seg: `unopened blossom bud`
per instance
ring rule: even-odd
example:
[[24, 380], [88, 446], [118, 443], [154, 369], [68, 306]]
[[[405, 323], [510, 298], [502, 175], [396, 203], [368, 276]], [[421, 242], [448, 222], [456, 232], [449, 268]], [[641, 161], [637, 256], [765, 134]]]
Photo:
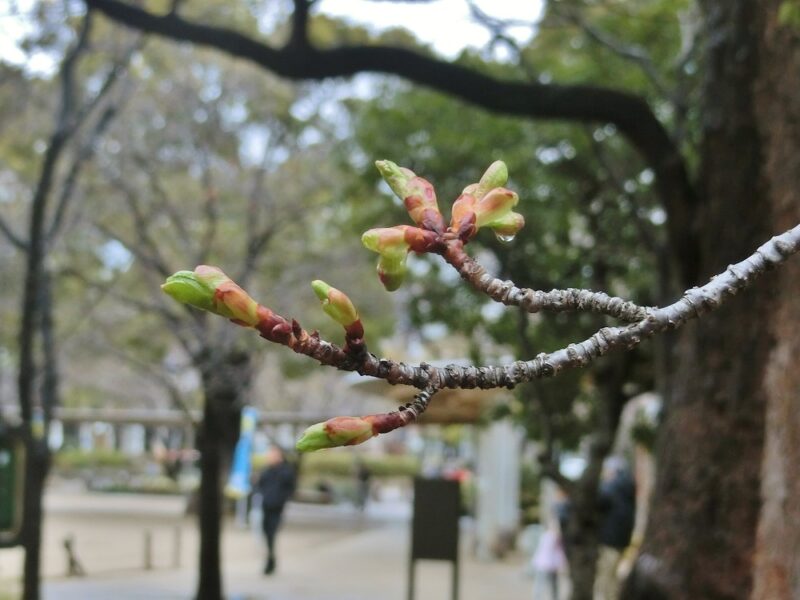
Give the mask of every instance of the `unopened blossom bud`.
[[348, 327], [359, 320], [358, 312], [347, 295], [335, 288], [320, 280], [316, 280], [311, 283], [312, 288], [319, 299], [322, 303], [323, 311], [338, 323], [345, 327]]
[[501, 187], [506, 185], [508, 178], [508, 170], [506, 164], [499, 160], [492, 163], [487, 169], [480, 179], [475, 192], [476, 197], [480, 200], [484, 196], [492, 189]]
[[465, 187], [462, 193], [471, 195], [478, 200], [482, 199], [488, 192], [495, 188], [502, 187], [507, 183], [508, 177], [508, 172], [507, 167], [503, 161], [495, 161], [489, 166], [480, 179], [479, 183], [473, 183]]
[[201, 265], [193, 271], [179, 271], [169, 277], [161, 287], [163, 291], [178, 301], [219, 315], [232, 320], [241, 325], [254, 327], [259, 321], [259, 304], [219, 269], [213, 266]]
[[396, 195], [402, 200], [412, 220], [423, 229], [439, 231], [444, 231], [444, 220], [438, 208], [436, 196], [433, 185], [425, 179], [416, 175], [413, 171], [399, 166], [389, 160], [382, 160], [375, 163], [381, 175]]
[[496, 222], [500, 220], [510, 213], [512, 208], [517, 205], [519, 199], [516, 193], [505, 188], [495, 188], [491, 190], [475, 204], [475, 210], [478, 227], [491, 226], [491, 223]]
[[511, 212], [506, 215], [487, 225], [494, 231], [495, 235], [502, 240], [510, 241], [521, 230], [525, 223], [524, 218], [520, 213]]
[[466, 223], [475, 222], [475, 206], [477, 201], [475, 196], [466, 191], [457, 198], [452, 207], [451, 212], [451, 229], [458, 233]]
[[377, 435], [374, 429], [372, 419], [368, 417], [336, 417], [322, 423], [318, 423], [307, 428], [296, 445], [297, 451], [306, 452], [327, 448], [359, 444]]
[[399, 288], [403, 281], [407, 272], [406, 259], [410, 246], [406, 239], [404, 228], [400, 227], [382, 228], [372, 229], [362, 234], [362, 243], [367, 249], [377, 252], [380, 256], [377, 268], [380, 279], [387, 291], [393, 291]]

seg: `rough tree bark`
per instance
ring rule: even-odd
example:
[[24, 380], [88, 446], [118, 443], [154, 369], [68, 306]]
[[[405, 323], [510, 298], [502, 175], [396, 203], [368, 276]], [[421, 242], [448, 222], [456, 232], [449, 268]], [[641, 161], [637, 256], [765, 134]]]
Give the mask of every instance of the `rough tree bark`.
[[[745, 297], [681, 331], [676, 349], [676, 367], [658, 449], [659, 473], [644, 547], [627, 591], [627, 598], [747, 598], [753, 590], [757, 524], [759, 520], [762, 463], [770, 478], [786, 482], [791, 460], [774, 460], [797, 431], [797, 417], [792, 417], [800, 375], [787, 364], [798, 345], [797, 265], [792, 266], [747, 292]], [[702, 203], [694, 226], [700, 240], [698, 269], [703, 277], [724, 266], [780, 223], [800, 220], [796, 193], [800, 139], [796, 120], [800, 103], [796, 94], [798, 55], [797, 37], [776, 25], [779, 0], [757, 3], [741, 0], [707, 0], [702, 3], [707, 48], [703, 115], [704, 139], [700, 177]], [[761, 527], [762, 556], [756, 561], [759, 598], [790, 598], [787, 569], [797, 554], [779, 539], [797, 541], [797, 531], [786, 537], [785, 507], [780, 504], [788, 498], [796, 510], [799, 492], [786, 497], [788, 489], [764, 485], [766, 505]], [[796, 429], [784, 431], [778, 420], [785, 414]], [[764, 462], [765, 424], [769, 441]]]
[[[769, 355], [769, 364], [763, 381], [767, 394], [766, 435], [761, 487], [762, 505], [757, 538], [753, 598], [759, 600], [788, 600], [800, 597], [800, 487], [796, 466], [800, 463], [800, 412], [797, 404], [800, 397], [800, 370], [797, 365], [800, 348], [800, 267], [796, 262], [777, 274], [774, 314], [770, 324], [773, 343]], [[755, 100], [763, 151], [763, 174], [769, 185], [772, 224], [775, 228], [791, 221], [800, 221], [800, 202], [798, 198], [800, 158], [800, 31], [779, 24], [776, 18], [776, 2], [772, 2], [772, 11], [760, 22], [759, 42], [762, 64], [755, 88]]]

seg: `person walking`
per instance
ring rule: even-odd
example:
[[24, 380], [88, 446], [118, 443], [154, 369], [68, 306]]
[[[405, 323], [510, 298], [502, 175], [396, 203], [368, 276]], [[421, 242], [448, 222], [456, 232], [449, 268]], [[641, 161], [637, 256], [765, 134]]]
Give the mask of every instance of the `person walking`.
[[355, 470], [356, 480], [356, 507], [359, 512], [363, 513], [370, 495], [370, 482], [372, 475], [372, 473], [362, 459], [358, 459]]
[[559, 600], [559, 576], [567, 568], [567, 562], [560, 530], [557, 521], [553, 520], [540, 535], [536, 549], [531, 561], [531, 565], [536, 573], [537, 579], [534, 590], [534, 598], [540, 599], [543, 597], [540, 590], [540, 578], [544, 579], [549, 588], [549, 599], [554, 600]]
[[603, 600], [616, 600], [619, 596], [620, 581], [617, 572], [624, 551], [631, 541], [635, 518], [635, 483], [623, 458], [612, 456], [607, 459], [604, 467], [603, 480], [600, 487], [598, 501], [602, 516], [600, 524], [599, 535], [600, 545], [595, 584], [595, 598]]
[[266, 539], [267, 549], [267, 559], [264, 570], [264, 574], [269, 575], [275, 571], [276, 565], [275, 545], [277, 532], [280, 526], [285, 505], [294, 492], [296, 484], [296, 475], [295, 468], [288, 462], [282, 449], [274, 445], [267, 455], [267, 466], [260, 475], [256, 487], [261, 496], [262, 508], [262, 528]]

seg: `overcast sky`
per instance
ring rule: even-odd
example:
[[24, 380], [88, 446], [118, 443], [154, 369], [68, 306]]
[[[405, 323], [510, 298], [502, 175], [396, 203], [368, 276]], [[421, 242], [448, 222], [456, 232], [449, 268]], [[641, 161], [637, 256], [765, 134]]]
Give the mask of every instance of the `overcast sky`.
[[[430, 44], [440, 53], [447, 57], [453, 57], [466, 46], [483, 47], [489, 39], [489, 33], [471, 18], [466, 0], [434, 0], [422, 3], [367, 0], [319, 0], [316, 11], [347, 19], [375, 30], [399, 26], [409, 29], [421, 40]], [[0, 0], [0, 57], [5, 61], [20, 64], [26, 61], [26, 55], [16, 44], [29, 31], [30, 23], [20, 15], [29, 14], [35, 0], [12, 0], [8, 5]], [[535, 23], [539, 18], [542, 8], [542, 0], [473, 0], [483, 11], [495, 18], [520, 20]], [[40, 55], [28, 59], [28, 68], [34, 72], [49, 72], [55, 67], [51, 57]], [[530, 38], [533, 29], [526, 27], [516, 27], [509, 30], [510, 34], [522, 43]]]
[[[466, 0], [434, 0], [424, 3], [410, 3], [367, 0], [320, 0], [317, 11], [340, 17], [344, 17], [376, 29], [401, 26], [410, 30], [420, 39], [431, 44], [445, 56], [452, 57], [466, 46], [481, 47], [489, 40], [489, 34], [485, 28], [473, 21]], [[474, 0], [475, 4], [491, 17], [535, 23], [539, 18], [542, 8], [542, 0]], [[516, 27], [508, 31], [519, 41], [525, 41], [531, 37], [531, 28]]]

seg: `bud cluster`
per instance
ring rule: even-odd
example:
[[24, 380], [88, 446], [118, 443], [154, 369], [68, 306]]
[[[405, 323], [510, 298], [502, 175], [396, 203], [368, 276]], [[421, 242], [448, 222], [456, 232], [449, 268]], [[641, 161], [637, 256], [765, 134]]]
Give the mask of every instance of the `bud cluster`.
[[468, 242], [481, 227], [491, 228], [500, 241], [510, 241], [524, 225], [524, 219], [521, 214], [512, 211], [519, 201], [517, 194], [503, 187], [508, 179], [507, 166], [501, 161], [493, 162], [478, 182], [467, 186], [452, 206], [450, 227], [445, 228], [445, 221], [438, 208], [435, 192], [431, 184], [408, 169], [400, 167], [390, 161], [376, 161], [377, 168], [389, 186], [403, 202], [411, 218], [419, 227], [399, 226], [369, 230], [361, 237], [364, 246], [380, 255], [377, 270], [381, 281], [388, 291], [394, 291], [401, 285], [407, 272], [406, 259], [409, 252], [442, 252], [447, 239], [457, 239], [464, 243]]

